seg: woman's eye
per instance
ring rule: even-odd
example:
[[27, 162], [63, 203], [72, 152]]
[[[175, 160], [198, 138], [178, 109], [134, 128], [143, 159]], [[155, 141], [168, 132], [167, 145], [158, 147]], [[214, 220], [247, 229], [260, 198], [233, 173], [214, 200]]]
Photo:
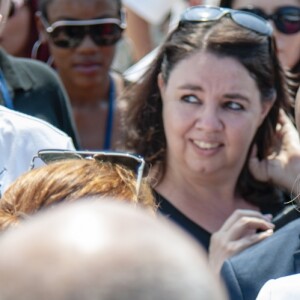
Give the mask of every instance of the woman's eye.
[[198, 98], [194, 95], [186, 95], [182, 97], [181, 96], [181, 100], [185, 101], [183, 102], [194, 103], [198, 103], [200, 102], [199, 98]]
[[225, 108], [229, 108], [228, 109], [239, 111], [237, 110], [244, 110], [244, 106], [239, 103], [230, 101], [231, 102], [227, 102], [224, 104]]

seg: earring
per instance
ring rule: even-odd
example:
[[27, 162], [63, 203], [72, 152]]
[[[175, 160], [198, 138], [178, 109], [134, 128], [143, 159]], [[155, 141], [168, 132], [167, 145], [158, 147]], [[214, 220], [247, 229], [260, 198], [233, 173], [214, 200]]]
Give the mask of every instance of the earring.
[[34, 59], [38, 59], [37, 56], [38, 56], [39, 48], [40, 48], [42, 44], [40, 40], [38, 39], [34, 44], [31, 51], [31, 58]]
[[31, 51], [31, 58], [33, 59], [40, 60], [45, 62], [50, 66], [52, 66], [53, 62], [53, 58], [49, 53], [48, 49], [43, 49], [44, 44], [38, 39], [34, 44]]

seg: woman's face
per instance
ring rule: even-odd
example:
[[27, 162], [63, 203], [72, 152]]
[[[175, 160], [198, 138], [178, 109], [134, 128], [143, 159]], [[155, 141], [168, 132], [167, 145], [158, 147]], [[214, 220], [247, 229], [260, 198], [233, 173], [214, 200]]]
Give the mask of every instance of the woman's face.
[[[284, 34], [277, 30], [273, 22], [271, 20], [274, 30], [274, 34], [276, 39], [278, 50], [279, 59], [284, 66], [291, 69], [299, 62], [300, 58], [300, 32], [293, 34]], [[267, 15], [274, 13], [277, 8], [283, 6], [295, 6], [300, 7], [300, 0], [234, 0], [232, 6], [233, 9], [237, 9], [251, 7], [262, 9]]]
[[[99, 46], [93, 41], [89, 35], [86, 35], [82, 41], [77, 47], [71, 48], [62, 48], [53, 44], [49, 35], [44, 32], [44, 36], [48, 43], [54, 60], [55, 65], [64, 83], [68, 86], [73, 86], [87, 88], [102, 84], [104, 77], [106, 80], [115, 52], [115, 46]], [[53, 0], [48, 6], [47, 11], [49, 25], [60, 20], [87, 20], [103, 18], [119, 18], [119, 14], [117, 1], [107, 0]]]
[[24, 4], [24, 1], [16, 0], [15, 4], [16, 2], [14, 14], [7, 19], [3, 32], [0, 39], [0, 45], [9, 53], [15, 56], [25, 57], [25, 53], [30, 34], [31, 24], [31, 16], [30, 9], [28, 5]]
[[183, 60], [177, 64], [171, 73], [166, 85], [160, 75], [158, 80], [163, 102], [163, 117], [167, 146], [167, 169], [179, 168], [183, 172], [190, 171], [195, 172], [196, 176], [201, 174], [208, 175], [225, 174], [221, 171], [237, 177], [240, 173], [246, 158], [250, 145], [257, 130], [268, 111], [272, 103], [261, 105], [260, 94], [256, 84], [244, 66], [233, 58], [225, 57], [220, 58], [210, 53], [199, 52]]

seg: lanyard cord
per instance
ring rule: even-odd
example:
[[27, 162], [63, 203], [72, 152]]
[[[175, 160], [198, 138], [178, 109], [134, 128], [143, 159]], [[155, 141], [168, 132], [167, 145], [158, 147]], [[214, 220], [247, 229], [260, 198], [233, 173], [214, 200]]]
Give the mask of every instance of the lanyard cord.
[[113, 127], [115, 102], [115, 85], [113, 80], [111, 76], [110, 75], [109, 90], [109, 101], [108, 114], [106, 122], [105, 138], [103, 148], [103, 150], [109, 150], [111, 147], [112, 131]]
[[12, 100], [10, 96], [8, 88], [4, 77], [2, 72], [0, 70], [0, 89], [3, 97], [4, 103], [5, 106], [10, 109], [14, 109], [13, 101]]

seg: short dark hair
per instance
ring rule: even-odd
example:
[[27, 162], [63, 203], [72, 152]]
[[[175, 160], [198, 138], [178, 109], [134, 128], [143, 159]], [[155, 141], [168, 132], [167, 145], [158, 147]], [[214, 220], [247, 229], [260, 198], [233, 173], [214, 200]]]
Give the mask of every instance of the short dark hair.
[[[159, 164], [161, 168], [161, 174], [164, 174], [166, 158], [166, 140], [163, 123], [162, 112], [162, 101], [157, 81], [158, 74], [161, 73], [164, 81], [167, 82], [172, 69], [182, 60], [201, 50], [207, 51], [222, 57], [232, 57], [241, 63], [249, 72], [254, 79], [260, 92], [262, 101], [271, 101], [272, 97], [276, 95], [274, 104], [262, 124], [258, 129], [253, 142], [258, 148], [258, 155], [260, 159], [266, 158], [271, 152], [276, 134], [276, 126], [281, 108], [288, 112], [291, 102], [288, 92], [285, 74], [276, 55], [276, 45], [272, 37], [261, 35], [237, 25], [229, 18], [225, 17], [216, 22], [185, 23], [178, 26], [168, 37], [162, 46], [156, 58], [140, 81], [129, 88], [125, 96], [128, 112], [124, 120], [126, 127], [126, 135], [125, 139], [126, 147], [143, 155], [150, 164]], [[250, 202], [261, 207], [273, 205], [280, 202], [278, 191], [272, 186], [265, 183], [261, 184], [252, 177], [248, 168], [248, 157], [239, 178], [237, 192]]]

